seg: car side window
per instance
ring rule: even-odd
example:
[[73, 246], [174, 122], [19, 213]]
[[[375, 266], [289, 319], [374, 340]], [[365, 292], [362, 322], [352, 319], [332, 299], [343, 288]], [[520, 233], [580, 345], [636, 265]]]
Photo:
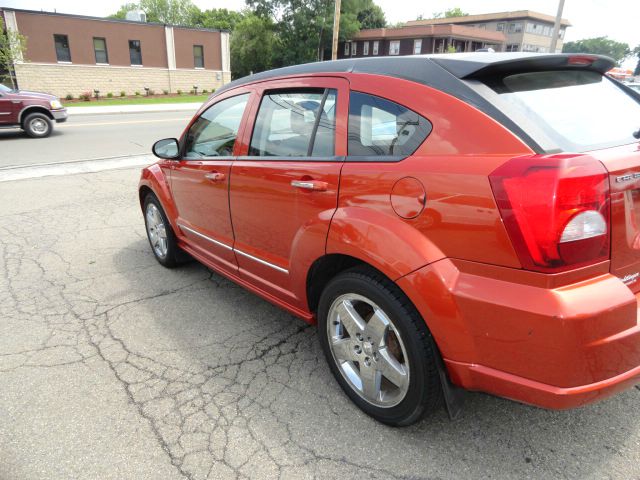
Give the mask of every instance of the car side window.
[[243, 94], [220, 101], [213, 105], [202, 114], [193, 124], [186, 135], [185, 148], [185, 158], [192, 159], [200, 159], [204, 157], [232, 156], [235, 142], [244, 111], [250, 94]]
[[333, 157], [335, 149], [335, 116], [337, 92], [335, 89], [298, 89], [290, 90], [269, 91], [264, 94], [259, 108], [249, 149], [249, 156], [282, 157]]
[[375, 96], [357, 92], [351, 92], [350, 101], [348, 135], [348, 157], [405, 157], [412, 154], [428, 136], [432, 129], [432, 124], [424, 117], [394, 102]]

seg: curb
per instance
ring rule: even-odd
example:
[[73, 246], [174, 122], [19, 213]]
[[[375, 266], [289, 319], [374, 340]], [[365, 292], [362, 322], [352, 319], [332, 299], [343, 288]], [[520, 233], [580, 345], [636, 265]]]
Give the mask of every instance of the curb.
[[185, 103], [181, 104], [164, 104], [142, 105], [105, 106], [87, 107], [67, 107], [67, 112], [69, 116], [84, 115], [107, 114], [141, 113], [158, 112], [186, 111], [190, 111], [194, 113], [202, 106], [202, 103]]

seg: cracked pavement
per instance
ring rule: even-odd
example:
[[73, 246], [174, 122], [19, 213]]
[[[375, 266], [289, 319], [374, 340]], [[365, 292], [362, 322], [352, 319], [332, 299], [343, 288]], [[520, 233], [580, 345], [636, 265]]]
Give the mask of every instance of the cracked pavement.
[[0, 430], [0, 479], [167, 479], [370, 478], [374, 479], [507, 478], [640, 478], [640, 391], [637, 387], [601, 403], [573, 411], [551, 412], [476, 393], [469, 394], [461, 417], [451, 423], [443, 410], [410, 428], [394, 429], [376, 423], [353, 406], [333, 380], [318, 345], [315, 329], [194, 262], [170, 271], [157, 264], [147, 243], [136, 192], [139, 170], [129, 169], [0, 183]]

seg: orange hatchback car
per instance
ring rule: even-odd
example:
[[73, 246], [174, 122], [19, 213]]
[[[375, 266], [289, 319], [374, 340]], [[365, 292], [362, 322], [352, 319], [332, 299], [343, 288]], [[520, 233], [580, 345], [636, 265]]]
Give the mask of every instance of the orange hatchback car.
[[444, 403], [451, 415], [458, 413], [462, 389], [487, 392], [537, 406], [556, 409], [578, 407], [640, 383], [640, 327], [638, 321], [640, 275], [640, 95], [603, 75], [614, 63], [602, 56], [477, 53], [345, 60], [290, 67], [242, 78], [217, 91], [199, 110], [180, 138], [160, 140], [152, 150], [162, 160], [143, 170], [138, 191], [151, 247], [158, 261], [167, 268], [176, 266], [184, 252], [221, 274], [319, 328], [319, 338], [331, 370], [348, 396], [366, 413], [389, 425], [409, 425]]

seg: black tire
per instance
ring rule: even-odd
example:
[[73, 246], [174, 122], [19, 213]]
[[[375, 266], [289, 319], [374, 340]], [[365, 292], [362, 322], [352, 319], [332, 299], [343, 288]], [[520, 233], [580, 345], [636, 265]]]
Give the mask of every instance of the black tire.
[[26, 116], [23, 123], [23, 129], [29, 137], [36, 138], [44, 138], [49, 136], [53, 130], [53, 122], [46, 114], [35, 112]]
[[[370, 268], [357, 267], [340, 274], [329, 282], [321, 295], [318, 311], [318, 323], [320, 343], [333, 375], [350, 399], [363, 411], [380, 422], [393, 426], [407, 426], [420, 420], [425, 414], [430, 413], [442, 406], [442, 392], [437, 365], [438, 351], [432, 336], [419, 313], [403, 292], [390, 280], [378, 272]], [[381, 407], [367, 401], [345, 377], [330, 348], [329, 315], [332, 304], [344, 295], [358, 295], [371, 301], [384, 312], [393, 325], [395, 331], [399, 334], [406, 356], [402, 361], [409, 366], [408, 385], [404, 396], [396, 405]]]
[[[151, 249], [157, 261], [166, 268], [174, 268], [182, 262], [184, 254], [177, 244], [175, 234], [161, 204], [154, 193], [148, 193], [145, 197], [143, 204], [143, 214], [147, 235]], [[151, 236], [148, 222], [147, 213], [151, 205], [155, 207], [162, 219], [165, 228], [167, 245], [166, 254], [161, 255], [154, 246]]]

